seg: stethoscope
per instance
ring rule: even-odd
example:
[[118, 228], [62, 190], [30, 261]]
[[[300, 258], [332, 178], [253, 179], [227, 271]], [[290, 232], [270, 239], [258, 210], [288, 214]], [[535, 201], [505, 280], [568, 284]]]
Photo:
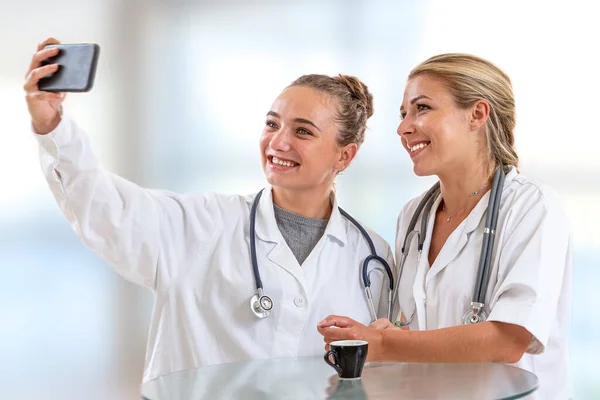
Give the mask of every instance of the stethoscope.
[[[489, 280], [495, 233], [499, 213], [500, 203], [505, 177], [503, 166], [496, 168], [494, 176], [486, 217], [483, 239], [474, 290], [470, 309], [463, 315], [462, 324], [472, 324], [487, 321], [487, 314], [484, 310], [486, 293]], [[438, 181], [425, 195], [418, 205], [410, 221], [403, 243], [398, 270], [398, 276], [392, 298], [397, 299], [399, 284], [411, 244], [415, 236], [417, 237], [418, 252], [417, 263], [419, 263], [421, 256], [426, 235], [426, 230], [431, 209], [434, 202], [440, 193], [440, 184]], [[396, 321], [395, 325], [400, 327], [410, 325], [416, 313], [416, 303], [412, 312], [406, 322]], [[422, 213], [420, 230], [414, 230], [418, 219]]]
[[[369, 262], [376, 261], [382, 265], [388, 278], [389, 283], [388, 304], [388, 319], [392, 319], [394, 280], [392, 270], [385, 259], [377, 255], [375, 247], [373, 242], [366, 230], [352, 217], [342, 209], [338, 207], [341, 214], [355, 225], [369, 245], [371, 254], [363, 261], [362, 268], [362, 279], [372, 321], [377, 320], [377, 315], [372, 297], [370, 274], [375, 270], [379, 270], [382, 268], [378, 267], [369, 269]], [[257, 292], [250, 300], [250, 306], [253, 313], [259, 318], [263, 319], [269, 316], [274, 305], [273, 300], [268, 296], [264, 294], [262, 281], [261, 280], [256, 253], [255, 234], [255, 227], [257, 207], [264, 188], [256, 196], [252, 205], [250, 217], [250, 245], [251, 259], [255, 284]]]

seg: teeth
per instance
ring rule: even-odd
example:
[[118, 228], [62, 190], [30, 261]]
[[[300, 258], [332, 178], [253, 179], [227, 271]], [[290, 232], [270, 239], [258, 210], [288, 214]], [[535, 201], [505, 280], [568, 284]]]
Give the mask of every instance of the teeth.
[[288, 162], [281, 160], [274, 156], [273, 155], [272, 160], [273, 164], [279, 165], [281, 166], [292, 167], [298, 164], [295, 163], [293, 162]]
[[423, 142], [411, 147], [410, 148], [411, 152], [414, 152], [427, 146], [430, 143], [425, 143]]

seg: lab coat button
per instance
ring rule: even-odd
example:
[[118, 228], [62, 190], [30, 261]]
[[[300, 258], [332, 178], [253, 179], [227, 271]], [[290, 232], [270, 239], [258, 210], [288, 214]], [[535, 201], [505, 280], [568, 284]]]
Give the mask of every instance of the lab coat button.
[[304, 299], [301, 297], [296, 297], [294, 300], [294, 304], [298, 307], [303, 307], [304, 305]]

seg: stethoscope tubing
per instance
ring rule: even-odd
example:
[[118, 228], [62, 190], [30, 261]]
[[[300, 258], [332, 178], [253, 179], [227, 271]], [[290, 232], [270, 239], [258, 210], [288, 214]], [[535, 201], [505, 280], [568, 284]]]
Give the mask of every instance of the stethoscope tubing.
[[367, 231], [350, 215], [344, 210], [339, 208], [338, 208], [341, 214], [351, 222], [361, 233], [367, 242], [369, 246], [371, 254], [367, 257], [363, 263], [362, 272], [363, 283], [366, 288], [371, 286], [370, 280], [368, 274], [368, 265], [369, 261], [374, 260], [379, 262], [384, 268], [389, 279], [389, 290], [392, 291], [394, 287], [393, 273], [387, 261], [378, 255], [377, 254], [374, 244]]
[[503, 169], [499, 167], [494, 176], [494, 180], [490, 197], [493, 202], [488, 208], [489, 212], [486, 216], [486, 223], [484, 233], [485, 255], [483, 245], [482, 248], [483, 264], [480, 256], [480, 263], [478, 271], [475, 289], [473, 293], [473, 302], [485, 304], [485, 298], [490, 275], [490, 267], [492, 259], [498, 218], [502, 193], [505, 177]]
[[[338, 207], [339, 212], [352, 223], [360, 232], [367, 243], [371, 253], [364, 261], [362, 267], [362, 278], [368, 302], [369, 311], [373, 322], [377, 317], [370, 288], [371, 284], [369, 273], [369, 262], [376, 261], [382, 265], [388, 277], [389, 288], [388, 301], [388, 319], [392, 320], [393, 301], [394, 279], [392, 270], [386, 260], [378, 255], [374, 244], [370, 236], [361, 224], [340, 207]], [[251, 207], [250, 222], [250, 244], [251, 260], [255, 284], [259, 298], [263, 295], [263, 286], [260, 274], [256, 252], [255, 226], [258, 203], [264, 189], [261, 189], [256, 196]]]
[[263, 285], [261, 280], [260, 273], [258, 266], [257, 255], [256, 256], [255, 229], [256, 215], [258, 203], [264, 189], [261, 189], [258, 193], [252, 205], [250, 221], [250, 240], [251, 260], [256, 288], [259, 292], [263, 290]]
[[[495, 172], [492, 185], [486, 218], [482, 245], [473, 295], [473, 302], [483, 306], [484, 304], [491, 271], [490, 267], [492, 259], [494, 244], [494, 239], [497, 225], [502, 194], [505, 179], [504, 166], [499, 166]], [[423, 197], [419, 203], [412, 217], [406, 232], [397, 271], [396, 283], [392, 296], [394, 300], [398, 299], [399, 286], [411, 245], [415, 235], [418, 239], [418, 257], [417, 262], [419, 262], [426, 237], [428, 219], [433, 203], [440, 193], [440, 182], [436, 182]], [[409, 325], [415, 316], [416, 306], [406, 322], [399, 324], [403, 326]], [[420, 231], [414, 229], [420, 216], [422, 216]]]

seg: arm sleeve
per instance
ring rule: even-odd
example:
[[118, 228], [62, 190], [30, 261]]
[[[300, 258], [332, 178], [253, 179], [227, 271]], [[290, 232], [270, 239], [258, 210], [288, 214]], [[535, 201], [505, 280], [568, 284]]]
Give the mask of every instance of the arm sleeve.
[[556, 322], [557, 305], [564, 286], [563, 280], [566, 270], [572, 267], [572, 257], [570, 229], [564, 210], [555, 194], [546, 195], [539, 190], [533, 193], [527, 193], [528, 200], [526, 205], [517, 207], [513, 205], [513, 209], [518, 209], [514, 218], [515, 226], [502, 247], [499, 259], [498, 281], [494, 289], [490, 303], [491, 312], [488, 321], [497, 321], [519, 325], [527, 329], [534, 336], [526, 352], [533, 354], [544, 353], [553, 326]]
[[[181, 269], [194, 258], [204, 242], [208, 241], [215, 228], [219, 209], [211, 196], [198, 196], [193, 199], [167, 192], [148, 190], [107, 171], [100, 166], [92, 151], [88, 137], [73, 121], [64, 116], [56, 130], [46, 135], [34, 135], [39, 143], [41, 168], [53, 195], [63, 213], [84, 244], [95, 251], [113, 266], [122, 276], [131, 281], [158, 291], [167, 286]], [[195, 245], [188, 245], [192, 238]]]

